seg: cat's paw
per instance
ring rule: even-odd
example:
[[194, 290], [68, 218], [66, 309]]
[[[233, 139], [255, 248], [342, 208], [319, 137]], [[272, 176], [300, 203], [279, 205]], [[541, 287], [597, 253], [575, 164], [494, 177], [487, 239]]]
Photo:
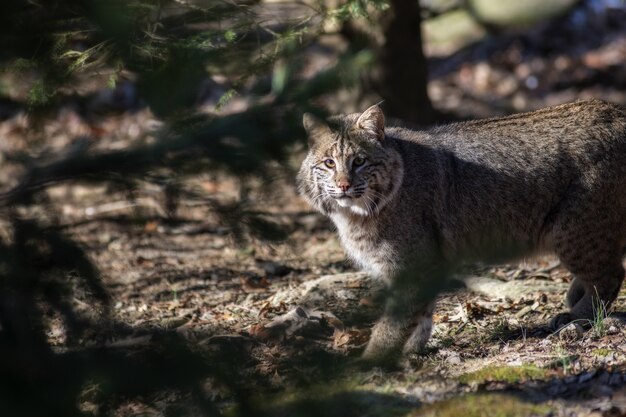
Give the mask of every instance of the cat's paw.
[[553, 331], [557, 331], [563, 328], [569, 324], [573, 322], [580, 326], [584, 329], [587, 330], [592, 327], [593, 317], [588, 315], [581, 315], [573, 314], [570, 312], [565, 312], [558, 314], [550, 320], [549, 325]]
[[374, 326], [369, 341], [362, 355], [362, 360], [374, 364], [379, 364], [383, 365], [389, 363], [397, 362], [402, 352], [402, 348], [404, 344], [406, 337], [404, 329], [406, 326], [403, 322], [391, 317], [382, 317]]
[[548, 324], [553, 331], [558, 331], [565, 327], [570, 323], [575, 322], [584, 328], [588, 328], [589, 320], [584, 320], [574, 316], [572, 313], [566, 312], [568, 313], [560, 313], [553, 317], [549, 324]]
[[358, 361], [365, 367], [378, 367], [391, 368], [396, 367], [401, 356], [401, 351], [394, 345], [382, 343], [377, 343], [376, 340], [370, 340], [365, 350]]
[[386, 370], [396, 370], [400, 369], [400, 356], [396, 355], [367, 355], [363, 354], [357, 361], [357, 365], [363, 370], [369, 370], [376, 367], [385, 369]]
[[550, 329], [554, 330], [552, 331], [557, 331], [565, 326], [570, 323], [573, 319], [570, 313], [559, 313], [550, 320], [549, 325]]

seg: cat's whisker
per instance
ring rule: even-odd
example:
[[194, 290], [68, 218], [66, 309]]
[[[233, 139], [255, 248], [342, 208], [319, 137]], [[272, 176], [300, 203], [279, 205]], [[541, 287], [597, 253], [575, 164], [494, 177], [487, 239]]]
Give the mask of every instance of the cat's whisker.
[[314, 205], [316, 205], [321, 199], [325, 194], [324, 193], [320, 193], [316, 195], [315, 194], [312, 198], [311, 196], [311, 203]]
[[370, 189], [366, 194], [375, 204], [378, 204], [376, 200], [379, 202], [382, 200], [384, 200], [384, 196], [383, 194]]
[[372, 194], [376, 197], [380, 198], [384, 197], [384, 194], [375, 190], [370, 188], [369, 191]]
[[370, 203], [371, 202], [371, 199], [369, 199], [370, 201], [365, 203], [368, 210], [368, 213], [371, 217], [374, 213], [374, 209]]
[[[379, 211], [377, 203], [369, 196], [366, 196], [366, 197], [372, 205], [373, 206], [371, 210], [370, 215], [374, 215], [375, 213]], [[370, 205], [366, 203], [366, 207], [370, 207]]]
[[318, 181], [305, 178], [302, 178], [298, 180], [301, 182], [309, 183], [317, 185], [318, 183]]
[[317, 195], [312, 199], [312, 201], [317, 202], [317, 200], [322, 198], [324, 195], [324, 193], [321, 193]]

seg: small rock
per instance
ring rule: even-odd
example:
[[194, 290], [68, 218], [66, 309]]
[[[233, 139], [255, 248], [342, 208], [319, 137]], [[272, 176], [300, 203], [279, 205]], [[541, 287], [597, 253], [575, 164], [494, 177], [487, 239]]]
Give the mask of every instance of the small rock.
[[454, 351], [445, 349], [441, 349], [439, 352], [439, 355], [442, 356], [449, 365], [457, 365], [462, 363], [461, 357], [460, 357], [459, 353]]
[[552, 340], [548, 338], [545, 338], [539, 342], [539, 346], [540, 346], [543, 348], [547, 348], [551, 346], [552, 344]]
[[520, 318], [533, 311], [534, 310], [533, 306], [525, 306], [525, 307], [516, 313], [515, 312], [515, 317]]
[[573, 322], [562, 328], [559, 332], [559, 338], [564, 341], [571, 342], [582, 339], [584, 332], [582, 326]]
[[346, 290], [340, 290], [336, 292], [336, 294], [337, 298], [341, 300], [356, 300], [357, 296], [354, 291]]
[[450, 356], [448, 359], [448, 364], [451, 365], [457, 365], [461, 364], [462, 361], [459, 355], [454, 355], [456, 356]]
[[607, 328], [606, 333], [610, 335], [616, 334], [620, 333], [620, 328], [624, 327], [623, 326], [623, 322], [619, 319], [618, 318], [609, 316], [609, 317], [605, 318], [604, 323], [606, 330]]

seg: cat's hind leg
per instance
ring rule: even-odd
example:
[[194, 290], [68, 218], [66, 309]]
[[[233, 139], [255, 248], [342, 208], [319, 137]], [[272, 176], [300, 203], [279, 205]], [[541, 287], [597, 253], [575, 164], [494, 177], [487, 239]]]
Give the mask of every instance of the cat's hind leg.
[[588, 324], [600, 315], [606, 315], [609, 308], [618, 295], [625, 273], [622, 263], [622, 254], [621, 245], [617, 236], [608, 236], [596, 230], [586, 232], [578, 231], [579, 240], [560, 247], [564, 250], [557, 252], [562, 263], [575, 277], [566, 296], [566, 301], [570, 312], [558, 314], [550, 323], [551, 327], [556, 330], [570, 322], [580, 320], [582, 325]]
[[[619, 264], [613, 264], [612, 267], [607, 267], [592, 275], [583, 275], [577, 274], [576, 280], [580, 280], [580, 284], [575, 284], [584, 290], [583, 294], [574, 305], [570, 307], [570, 311], [566, 313], [562, 313], [553, 318], [549, 325], [556, 331], [565, 325], [573, 321], [581, 321], [581, 325], [588, 325], [596, 319], [602, 316], [606, 316], [611, 305], [618, 295], [624, 276], [624, 270], [620, 262]], [[577, 296], [581, 293], [580, 289], [576, 289]]]
[[571, 283], [567, 293], [565, 302], [567, 307], [570, 308], [574, 307], [583, 297], [585, 294], [585, 287], [582, 280], [578, 279], [574, 277]]

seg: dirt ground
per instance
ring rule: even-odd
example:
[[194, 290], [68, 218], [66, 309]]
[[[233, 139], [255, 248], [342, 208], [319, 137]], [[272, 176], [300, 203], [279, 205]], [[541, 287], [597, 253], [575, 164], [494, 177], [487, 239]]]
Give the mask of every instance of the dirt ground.
[[[193, 201], [182, 201], [175, 221], [159, 216], [159, 200], [147, 192], [130, 203], [127, 198], [95, 189], [63, 186], [52, 189], [49, 194], [63, 209], [59, 219], [67, 233], [82, 243], [98, 267], [112, 297], [115, 320], [128, 325], [127, 331], [105, 342], [110, 346], [130, 347], [153, 343], [142, 331], [148, 328], [180, 333], [198, 349], [242, 349], [249, 355], [238, 371], [257, 382], [259, 399], [265, 402], [291, 392], [309, 391], [332, 385], [323, 396], [345, 395], [351, 410], [336, 415], [457, 415], [457, 410], [475, 407], [474, 415], [612, 416], [626, 414], [626, 333], [622, 321], [626, 311], [626, 292], [620, 295], [609, 318], [593, 323], [585, 333], [574, 327], [555, 335], [545, 325], [551, 316], [560, 311], [570, 275], [550, 256], [492, 267], [471, 268], [466, 288], [441, 296], [436, 312], [434, 334], [426, 354], [408, 358], [396, 369], [373, 369], [349, 368], [349, 372], [329, 372], [327, 368], [354, 363], [368, 339], [370, 326], [380, 312], [380, 285], [348, 264], [329, 221], [311, 212], [287, 183], [281, 195], [258, 194], [254, 204], [265, 208], [266, 214], [291, 226], [292, 234], [285, 244], [269, 244], [255, 239], [236, 244], [211, 210]], [[200, 178], [197, 185], [211, 190], [226, 199], [237, 187], [236, 182]], [[161, 415], [158, 409], [131, 402], [119, 415]], [[65, 337], [61, 322], [53, 323], [49, 335], [53, 342], [61, 346]], [[221, 406], [228, 408], [233, 400], [212, 386]], [[175, 396], [167, 401], [184, 401], [184, 397]]]
[[[268, 192], [252, 192], [249, 205], [291, 232], [286, 242], [272, 244], [253, 238], [236, 243], [228, 226], [201, 200], [182, 199], [174, 217], [167, 217], [161, 189], [141, 188], [131, 196], [102, 187], [63, 185], [48, 189], [50, 203], [58, 209], [53, 215], [41, 206], [34, 215], [53, 217], [66, 233], [81, 244], [97, 266], [112, 299], [112, 315], [126, 327], [107, 340], [82, 340], [83, 344], [103, 343], [108, 346], [135, 347], [157, 342], [145, 332], [146, 328], [183, 335], [196, 350], [239, 350], [244, 355], [234, 370], [251, 385], [254, 401], [273, 410], [272, 415], [367, 416], [626, 416], [626, 291], [622, 290], [607, 319], [598, 318], [583, 331], [575, 325], [556, 335], [545, 326], [550, 317], [563, 309], [563, 299], [571, 276], [553, 258], [543, 257], [505, 265], [477, 266], [468, 270], [467, 288], [441, 295], [435, 314], [435, 331], [425, 354], [408, 358], [395, 369], [363, 369], [356, 360], [368, 339], [370, 328], [381, 309], [380, 285], [348, 264], [330, 222], [314, 212], [296, 195], [292, 178], [286, 176]], [[596, 97], [626, 104], [625, 88], [626, 31], [618, 29], [597, 40], [590, 35], [580, 50], [560, 53], [538, 49], [546, 35], [539, 31], [526, 37], [509, 36], [507, 41], [467, 50], [445, 60], [432, 60], [429, 92], [437, 108], [456, 113], [458, 117], [483, 117], [521, 111], [581, 98]], [[0, 151], [7, 153], [36, 148], [40, 154], [69, 146], [75, 137], [95, 136], [94, 149], [119, 149], [145, 139], [158, 124], [146, 108], [96, 120], [85, 120], [70, 106], [62, 108], [43, 129], [29, 134], [29, 120], [20, 113], [0, 124]], [[237, 199], [241, 185], [234, 179], [218, 176], [201, 176], [186, 185], [225, 202]], [[164, 416], [166, 405], [187, 401], [187, 393], [174, 393], [158, 400], [130, 401], [117, 412], [119, 416]], [[211, 399], [227, 412], [237, 400], [219, 386], [206, 383]], [[51, 318], [48, 336], [54, 346], [63, 347], [66, 333], [59, 319]], [[0, 171], [0, 181], [6, 190], [18, 181], [20, 170], [6, 163]], [[298, 165], [303, 149], [294, 149], [291, 169]], [[76, 298], [77, 307], [89, 312], [92, 306]], [[131, 83], [115, 94], [135, 94]], [[108, 97], [105, 93], [95, 95], [92, 107]], [[80, 407], [89, 411], [88, 399]]]

